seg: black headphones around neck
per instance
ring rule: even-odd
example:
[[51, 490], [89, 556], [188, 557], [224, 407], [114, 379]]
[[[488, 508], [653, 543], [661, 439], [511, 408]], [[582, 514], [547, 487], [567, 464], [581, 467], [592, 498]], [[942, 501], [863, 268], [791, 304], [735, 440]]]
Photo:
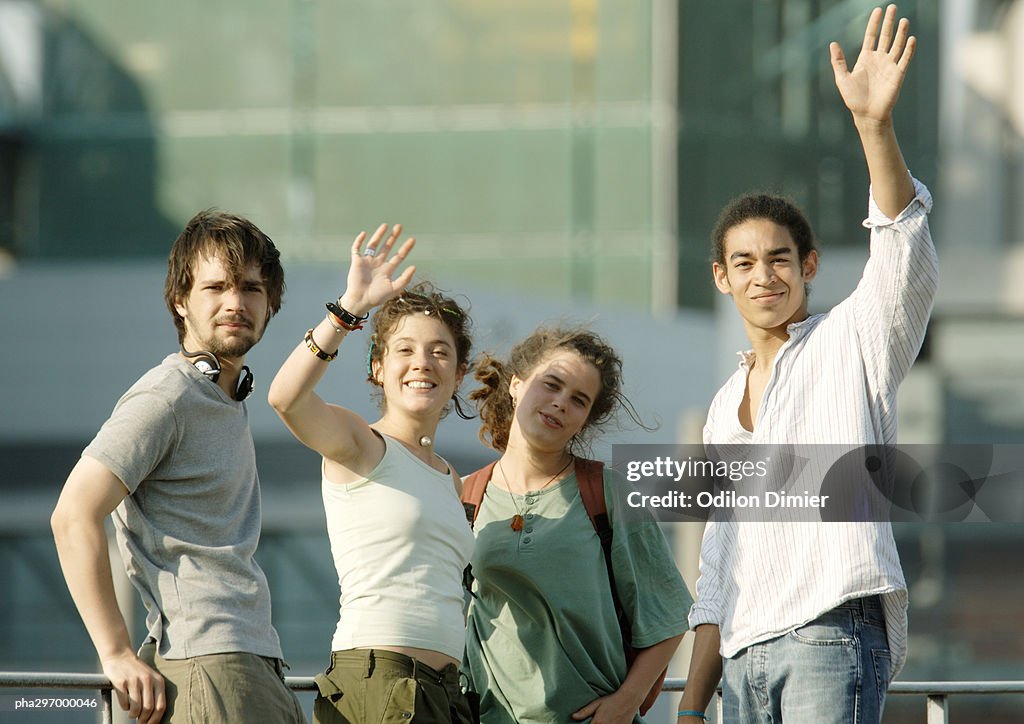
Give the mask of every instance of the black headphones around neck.
[[[204, 351], [189, 352], [181, 345], [181, 352], [200, 372], [214, 383], [218, 381], [221, 372], [221, 368], [218, 359], [212, 353]], [[243, 366], [234, 395], [235, 401], [243, 401], [252, 392], [254, 378], [248, 366]]]

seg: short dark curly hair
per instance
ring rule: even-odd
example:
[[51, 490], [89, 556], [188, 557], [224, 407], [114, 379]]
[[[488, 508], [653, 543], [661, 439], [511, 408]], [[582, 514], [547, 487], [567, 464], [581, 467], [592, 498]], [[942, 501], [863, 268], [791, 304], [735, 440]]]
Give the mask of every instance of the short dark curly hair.
[[789, 198], [763, 193], [753, 193], [738, 197], [729, 202], [720, 213], [712, 234], [712, 261], [725, 265], [725, 236], [733, 228], [751, 219], [766, 219], [787, 229], [796, 245], [800, 262], [804, 261], [812, 251], [817, 251], [815, 238], [811, 225], [801, 210]]

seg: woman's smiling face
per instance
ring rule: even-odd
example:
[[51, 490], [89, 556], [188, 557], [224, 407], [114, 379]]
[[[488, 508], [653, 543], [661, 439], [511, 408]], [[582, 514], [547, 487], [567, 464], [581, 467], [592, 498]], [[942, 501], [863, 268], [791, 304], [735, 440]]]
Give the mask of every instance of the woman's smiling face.
[[455, 393], [464, 373], [458, 363], [454, 337], [446, 325], [436, 318], [419, 313], [405, 315], [396, 325], [386, 343], [381, 361], [373, 365], [374, 376], [383, 388], [387, 413], [403, 411], [418, 417], [427, 414], [440, 415]]

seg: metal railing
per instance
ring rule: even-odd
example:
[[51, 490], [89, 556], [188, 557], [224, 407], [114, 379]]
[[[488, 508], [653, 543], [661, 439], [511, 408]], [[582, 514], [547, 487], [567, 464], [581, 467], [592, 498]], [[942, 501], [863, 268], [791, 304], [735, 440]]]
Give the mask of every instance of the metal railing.
[[[889, 695], [917, 695], [926, 697], [926, 724], [950, 724], [950, 697], [957, 695], [991, 695], [1024, 694], [1024, 681], [932, 681], [910, 682], [897, 681], [892, 683], [888, 690]], [[101, 674], [38, 672], [0, 672], [0, 689], [99, 690], [101, 699], [100, 713], [104, 724], [112, 723], [112, 712], [111, 687], [108, 679]], [[313, 676], [290, 676], [285, 679], [288, 686], [295, 691], [314, 691], [316, 687]], [[681, 692], [685, 688], [686, 678], [667, 678], [662, 692]], [[720, 689], [714, 703], [715, 715], [713, 721], [722, 722], [722, 702]]]
[[[914, 695], [926, 697], [926, 724], [950, 724], [950, 697], [954, 695], [977, 694], [1024, 694], [1024, 681], [895, 681], [887, 688], [888, 695]], [[667, 678], [662, 691], [682, 692], [685, 687], [686, 679], [678, 678]], [[721, 690], [719, 688], [714, 703], [714, 722], [723, 722]]]

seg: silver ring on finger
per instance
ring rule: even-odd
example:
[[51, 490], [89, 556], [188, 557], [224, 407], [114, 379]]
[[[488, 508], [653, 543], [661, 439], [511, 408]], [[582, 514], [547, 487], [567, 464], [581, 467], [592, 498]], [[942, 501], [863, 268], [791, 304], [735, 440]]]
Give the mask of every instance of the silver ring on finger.
[[363, 253], [363, 256], [368, 257], [374, 257], [376, 254], [376, 249], [371, 248], [367, 248]]

